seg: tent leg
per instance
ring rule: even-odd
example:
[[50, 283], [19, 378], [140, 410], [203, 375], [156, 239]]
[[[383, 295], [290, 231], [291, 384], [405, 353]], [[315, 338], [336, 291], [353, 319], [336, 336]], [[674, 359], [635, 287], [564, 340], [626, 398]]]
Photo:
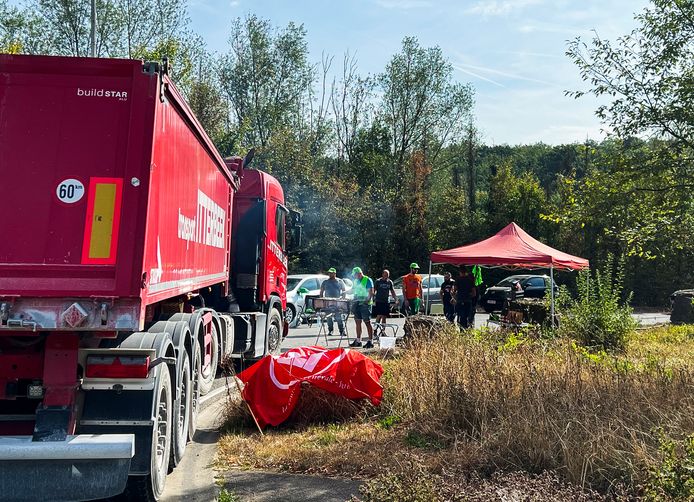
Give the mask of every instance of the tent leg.
[[551, 325], [553, 329], [555, 326], [555, 299], [554, 286], [553, 269], [553, 265], [551, 265], [550, 270], [550, 279], [551, 301], [551, 313], [550, 311], [551, 319]]
[[431, 259], [429, 265], [427, 291], [426, 295], [425, 308], [425, 315], [429, 315], [429, 291], [431, 283], [432, 263]]

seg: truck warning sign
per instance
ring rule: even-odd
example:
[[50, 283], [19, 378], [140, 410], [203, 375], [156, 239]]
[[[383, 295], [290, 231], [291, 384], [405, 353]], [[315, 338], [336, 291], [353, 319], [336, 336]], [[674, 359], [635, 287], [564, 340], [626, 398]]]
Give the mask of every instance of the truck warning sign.
[[61, 202], [68, 204], [72, 204], [80, 201], [83, 197], [85, 192], [84, 185], [79, 180], [73, 179], [66, 179], [58, 184], [56, 188], [56, 195]]

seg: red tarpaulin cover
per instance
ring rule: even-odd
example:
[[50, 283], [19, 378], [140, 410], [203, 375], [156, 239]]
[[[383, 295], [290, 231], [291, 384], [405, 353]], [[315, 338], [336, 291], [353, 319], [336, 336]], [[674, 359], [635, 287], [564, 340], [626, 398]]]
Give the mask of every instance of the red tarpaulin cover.
[[302, 382], [308, 382], [320, 388], [350, 399], [369, 398], [374, 406], [381, 403], [383, 389], [379, 382], [383, 369], [381, 365], [359, 352], [348, 349], [328, 349], [316, 346], [291, 349], [280, 356], [267, 356], [237, 376], [245, 385], [241, 395], [249, 405], [262, 428], [269, 424], [275, 426], [287, 419], [293, 410], [298, 400]]
[[589, 261], [557, 250], [536, 240], [515, 223], [511, 223], [495, 235], [485, 240], [476, 243], [447, 250], [432, 252], [431, 257], [432, 263], [446, 263], [459, 265], [504, 266], [527, 268], [551, 268], [577, 270], [589, 268]]

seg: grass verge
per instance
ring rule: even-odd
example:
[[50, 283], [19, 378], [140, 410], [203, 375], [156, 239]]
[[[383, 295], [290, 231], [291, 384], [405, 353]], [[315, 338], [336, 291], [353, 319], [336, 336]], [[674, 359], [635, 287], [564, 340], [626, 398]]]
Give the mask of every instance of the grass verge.
[[[240, 405], [229, 408], [228, 433], [222, 438], [220, 456], [225, 465], [355, 477], [371, 478], [363, 493], [363, 500], [397, 500], [388, 496], [403, 488], [403, 500], [445, 500], [457, 493], [467, 501], [476, 492], [512, 490], [519, 483], [538, 490], [538, 500], [596, 498], [594, 490], [609, 497], [634, 496], [663, 493], [672, 499], [687, 500], [688, 480], [671, 478], [689, 476], [689, 450], [680, 448], [694, 429], [694, 328], [672, 327], [636, 332], [629, 337], [625, 354], [590, 353], [566, 339], [545, 340], [521, 333], [500, 334], [481, 331], [463, 337], [452, 330], [441, 329], [436, 336], [415, 339], [397, 359], [384, 362], [384, 399], [380, 408], [345, 406], [340, 398], [326, 397], [315, 389], [304, 392], [293, 421], [282, 428], [269, 429], [263, 437], [252, 431]], [[675, 488], [663, 490], [656, 485], [664, 479]], [[663, 450], [663, 437], [669, 446]]]

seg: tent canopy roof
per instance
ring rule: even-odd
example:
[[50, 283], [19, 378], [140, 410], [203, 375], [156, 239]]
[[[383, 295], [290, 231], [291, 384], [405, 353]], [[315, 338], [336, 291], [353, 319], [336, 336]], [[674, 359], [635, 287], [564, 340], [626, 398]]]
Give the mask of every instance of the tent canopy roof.
[[445, 263], [457, 265], [501, 266], [525, 268], [550, 268], [576, 270], [589, 268], [589, 261], [557, 250], [536, 240], [515, 223], [510, 223], [495, 235], [480, 242], [447, 250], [432, 252], [431, 257], [432, 263]]

